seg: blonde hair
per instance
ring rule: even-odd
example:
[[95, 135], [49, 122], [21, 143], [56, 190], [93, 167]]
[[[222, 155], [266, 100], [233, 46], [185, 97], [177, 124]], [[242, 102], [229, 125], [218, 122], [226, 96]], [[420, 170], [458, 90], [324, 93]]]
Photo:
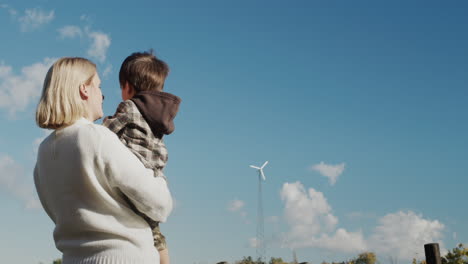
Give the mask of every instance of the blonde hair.
[[81, 85], [89, 85], [96, 72], [96, 65], [87, 59], [75, 57], [65, 57], [58, 60], [50, 67], [45, 78], [41, 97], [36, 110], [36, 122], [39, 127], [50, 129], [59, 129], [70, 125], [80, 118], [88, 115], [87, 109], [81, 98], [79, 90]]

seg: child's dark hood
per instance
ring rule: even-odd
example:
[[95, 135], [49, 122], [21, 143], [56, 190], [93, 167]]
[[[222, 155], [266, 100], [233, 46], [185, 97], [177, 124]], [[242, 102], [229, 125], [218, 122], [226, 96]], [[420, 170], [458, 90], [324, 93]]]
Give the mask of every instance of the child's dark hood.
[[178, 97], [169, 93], [156, 91], [143, 91], [138, 93], [131, 99], [135, 104], [142, 115], [150, 127], [155, 136], [161, 138], [164, 134], [167, 135], [172, 133], [175, 128], [173, 121], [177, 113], [181, 99]]

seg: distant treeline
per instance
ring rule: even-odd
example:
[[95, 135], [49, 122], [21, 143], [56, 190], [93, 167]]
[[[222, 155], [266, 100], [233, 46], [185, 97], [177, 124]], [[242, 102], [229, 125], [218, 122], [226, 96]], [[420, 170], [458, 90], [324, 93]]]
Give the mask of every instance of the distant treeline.
[[[320, 264], [379, 264], [383, 263], [398, 264], [426, 264], [426, 260], [419, 260], [413, 259], [411, 263], [400, 263], [397, 258], [391, 258], [387, 261], [379, 261], [375, 253], [371, 252], [363, 252], [356, 257], [351, 260], [339, 262], [328, 262], [324, 261]], [[463, 244], [459, 244], [458, 246], [453, 249], [448, 251], [446, 255], [441, 257], [442, 264], [468, 264], [468, 249]], [[254, 260], [251, 256], [244, 257], [240, 260], [233, 263], [235, 264], [299, 264], [312, 263], [310, 262], [300, 262], [302, 261], [294, 262], [287, 262], [280, 258], [271, 257], [271, 259], [266, 263], [258, 259]], [[52, 262], [52, 264], [61, 264], [63, 260], [57, 259]], [[230, 264], [227, 262], [223, 261], [216, 264]]]

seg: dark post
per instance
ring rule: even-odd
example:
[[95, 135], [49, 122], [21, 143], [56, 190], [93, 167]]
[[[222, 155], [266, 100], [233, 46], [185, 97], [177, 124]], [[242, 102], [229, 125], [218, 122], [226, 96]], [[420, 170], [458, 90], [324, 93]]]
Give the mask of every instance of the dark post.
[[441, 264], [440, 250], [439, 247], [438, 243], [429, 243], [431, 244], [426, 244], [424, 245], [425, 251], [426, 260], [427, 264]]

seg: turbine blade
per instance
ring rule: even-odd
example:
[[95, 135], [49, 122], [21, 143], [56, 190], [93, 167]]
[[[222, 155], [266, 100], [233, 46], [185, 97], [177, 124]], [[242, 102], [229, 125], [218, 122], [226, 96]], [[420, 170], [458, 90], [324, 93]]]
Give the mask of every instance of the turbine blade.
[[261, 168], [251, 165], [249, 166], [252, 168], [259, 169]]
[[262, 170], [268, 163], [268, 161], [266, 161], [261, 167]]
[[260, 169], [260, 173], [262, 177], [262, 178], [265, 182], [266, 179], [262, 169]]

